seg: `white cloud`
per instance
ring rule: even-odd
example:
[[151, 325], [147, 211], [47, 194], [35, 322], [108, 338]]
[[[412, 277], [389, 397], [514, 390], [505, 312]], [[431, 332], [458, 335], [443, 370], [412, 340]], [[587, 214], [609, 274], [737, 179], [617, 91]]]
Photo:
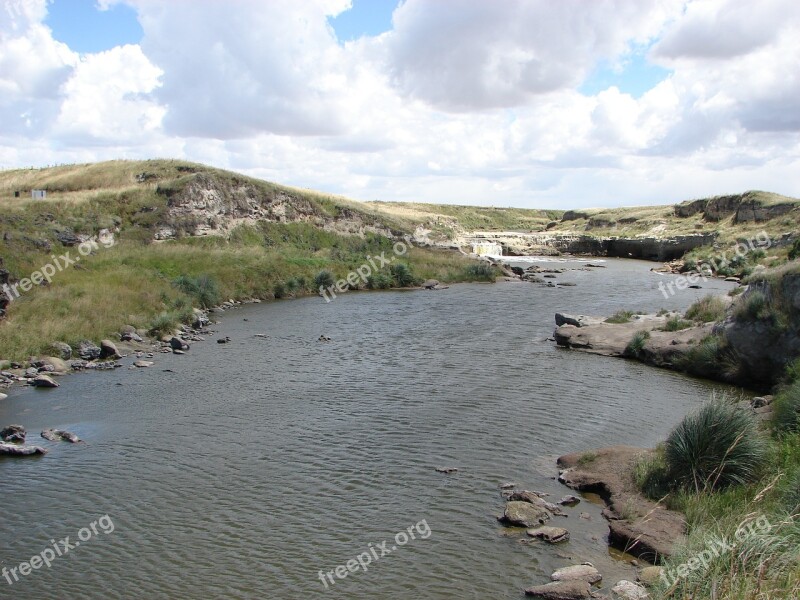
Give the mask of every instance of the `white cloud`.
[[[124, 1], [135, 7], [145, 35], [141, 43], [81, 57], [54, 39], [44, 22], [45, 0], [0, 0], [0, 165], [7, 166], [117, 158], [184, 157], [278, 181], [361, 198], [550, 206], [669, 202], [705, 194], [763, 188], [800, 196], [800, 73], [800, 10], [795, 0], [746, 3], [740, 0], [662, 0], [646, 3], [635, 0], [508, 0], [503, 2], [406, 0], [395, 13], [392, 31], [339, 45], [326, 18], [349, 8], [350, 0], [239, 0], [234, 4], [208, 1], [103, 0], [103, 6]], [[592, 96], [576, 89], [600, 60], [624, 69], [632, 54], [652, 45], [648, 58], [670, 70], [670, 76], [637, 99], [614, 86]]]

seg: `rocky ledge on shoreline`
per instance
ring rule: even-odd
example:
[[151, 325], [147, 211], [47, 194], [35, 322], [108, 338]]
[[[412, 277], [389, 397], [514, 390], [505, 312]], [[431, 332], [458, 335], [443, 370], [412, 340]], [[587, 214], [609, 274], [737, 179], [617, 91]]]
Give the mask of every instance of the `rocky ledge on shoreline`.
[[[555, 342], [563, 347], [606, 356], [636, 358], [645, 363], [660, 367], [676, 369], [678, 360], [713, 332], [714, 323], [694, 325], [678, 331], [664, 331], [668, 321], [678, 313], [668, 313], [661, 315], [633, 315], [630, 321], [625, 323], [609, 323], [598, 317], [576, 316], [556, 312], [555, 319], [557, 327], [554, 333]], [[643, 332], [641, 347], [630, 347], [633, 340], [639, 332]]]
[[557, 463], [560, 471], [559, 481], [577, 491], [597, 493], [607, 503], [602, 515], [609, 521], [609, 545], [654, 564], [672, 555], [675, 545], [685, 541], [686, 523], [682, 515], [646, 498], [639, 493], [632, 476], [637, 462], [652, 454], [653, 450], [624, 446], [615, 446], [587, 452], [576, 452], [559, 457]]

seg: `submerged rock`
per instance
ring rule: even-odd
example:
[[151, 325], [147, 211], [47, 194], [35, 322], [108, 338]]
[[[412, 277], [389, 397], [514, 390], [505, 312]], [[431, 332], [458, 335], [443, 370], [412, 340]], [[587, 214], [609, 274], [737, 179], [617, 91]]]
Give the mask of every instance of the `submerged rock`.
[[50, 441], [66, 441], [72, 443], [77, 443], [82, 441], [76, 434], [64, 430], [54, 429], [46, 429], [41, 432], [41, 437]]
[[549, 543], [556, 543], [568, 541], [570, 537], [569, 531], [563, 528], [546, 526], [542, 526], [537, 528], [528, 530], [526, 535], [542, 539]]
[[590, 584], [584, 581], [570, 581], [568, 582], [553, 582], [543, 585], [531, 587], [525, 590], [525, 595], [544, 600], [582, 600], [592, 598]]

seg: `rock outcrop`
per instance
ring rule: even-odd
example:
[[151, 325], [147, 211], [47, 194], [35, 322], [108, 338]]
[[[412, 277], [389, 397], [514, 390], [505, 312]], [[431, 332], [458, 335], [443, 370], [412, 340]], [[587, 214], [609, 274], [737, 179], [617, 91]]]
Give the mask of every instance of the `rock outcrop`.
[[609, 522], [609, 544], [652, 563], [657, 562], [671, 555], [676, 545], [685, 541], [686, 524], [683, 516], [643, 497], [637, 491], [632, 475], [636, 462], [653, 451], [634, 447], [618, 446], [592, 451], [590, 460], [586, 460], [586, 453], [572, 453], [558, 458], [558, 465], [561, 470], [559, 480], [572, 489], [597, 493], [608, 504], [603, 514]]

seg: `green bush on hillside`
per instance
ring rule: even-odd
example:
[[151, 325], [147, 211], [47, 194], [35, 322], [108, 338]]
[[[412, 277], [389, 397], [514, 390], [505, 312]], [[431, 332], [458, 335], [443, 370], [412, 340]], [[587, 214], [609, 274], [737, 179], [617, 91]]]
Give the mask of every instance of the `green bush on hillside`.
[[335, 282], [333, 274], [328, 270], [321, 270], [314, 278], [314, 290], [327, 289], [334, 285]]
[[670, 434], [665, 444], [665, 460], [669, 477], [677, 486], [692, 489], [696, 491], [713, 490], [736, 484], [743, 484], [754, 481], [759, 474], [767, 455], [767, 447], [759, 433], [752, 415], [738, 408], [724, 398], [713, 400], [685, 418]]
[[409, 287], [415, 285], [416, 280], [407, 264], [402, 263], [398, 263], [391, 266], [392, 278], [397, 287]]
[[369, 290], [381, 289], [388, 289], [392, 287], [393, 280], [388, 274], [379, 272], [369, 276], [368, 275], [366, 285]]
[[788, 257], [791, 261], [800, 257], [800, 238], [794, 239], [794, 241], [788, 253]]

